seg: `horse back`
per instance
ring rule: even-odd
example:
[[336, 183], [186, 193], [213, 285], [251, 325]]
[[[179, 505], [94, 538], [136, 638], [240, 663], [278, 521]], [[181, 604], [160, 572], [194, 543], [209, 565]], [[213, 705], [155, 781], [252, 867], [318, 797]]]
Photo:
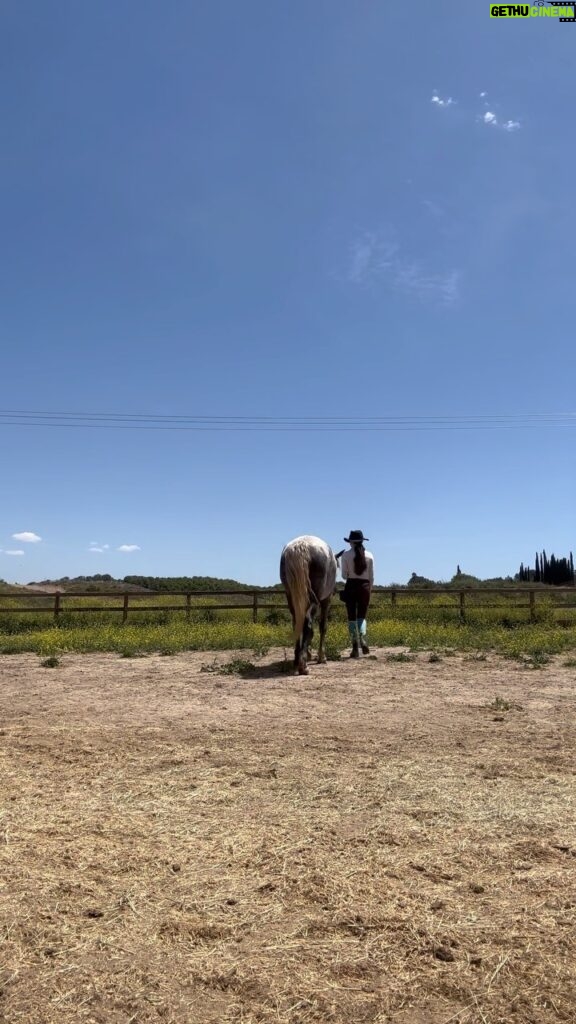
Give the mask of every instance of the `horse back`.
[[327, 543], [320, 538], [310, 535], [306, 535], [294, 539], [287, 544], [282, 552], [280, 563], [280, 579], [285, 587], [287, 582], [286, 569], [286, 562], [296, 550], [305, 554], [307, 564], [310, 589], [318, 600], [323, 600], [332, 594], [336, 583], [337, 565], [333, 551]]

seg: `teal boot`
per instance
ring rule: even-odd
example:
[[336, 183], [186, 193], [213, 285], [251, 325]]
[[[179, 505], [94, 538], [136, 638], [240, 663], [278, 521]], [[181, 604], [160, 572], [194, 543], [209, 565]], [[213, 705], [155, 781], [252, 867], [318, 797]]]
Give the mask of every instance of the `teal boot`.
[[367, 627], [365, 619], [357, 619], [357, 628], [360, 639], [362, 652], [364, 655], [368, 655], [370, 652], [369, 646], [367, 645], [366, 638]]

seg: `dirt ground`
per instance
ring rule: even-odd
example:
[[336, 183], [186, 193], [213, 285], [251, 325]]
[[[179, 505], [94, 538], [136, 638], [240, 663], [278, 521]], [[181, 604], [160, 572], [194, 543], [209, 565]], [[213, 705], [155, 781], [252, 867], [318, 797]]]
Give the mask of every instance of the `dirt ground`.
[[43, 668], [35, 654], [0, 657], [0, 1021], [31, 1024], [188, 1024], [305, 1024], [309, 1022], [400, 1024], [534, 1024], [576, 1020], [576, 670], [559, 657], [540, 669], [498, 658], [416, 656], [412, 661], [392, 661], [381, 649], [374, 658], [312, 666], [308, 678], [283, 674], [278, 650], [255, 660], [257, 671], [247, 676], [226, 673], [233, 652], [124, 659], [114, 655], [67, 655], [57, 668]]

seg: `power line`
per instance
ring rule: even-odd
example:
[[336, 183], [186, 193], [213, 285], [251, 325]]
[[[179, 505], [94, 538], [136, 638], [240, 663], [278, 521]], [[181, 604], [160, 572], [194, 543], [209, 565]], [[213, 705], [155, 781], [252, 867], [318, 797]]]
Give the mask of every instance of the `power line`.
[[576, 427], [576, 413], [529, 413], [519, 414], [404, 416], [311, 416], [209, 415], [136, 413], [70, 412], [39, 410], [0, 410], [0, 426], [17, 427], [44, 427], [73, 429], [142, 430], [163, 430], [197, 432], [350, 432], [447, 431], [513, 429], [534, 429], [542, 427]]
[[321, 422], [424, 421], [454, 421], [473, 420], [477, 421], [512, 420], [570, 419], [576, 421], [576, 412], [553, 413], [549, 412], [532, 412], [508, 414], [485, 414], [401, 415], [397, 414], [384, 416], [266, 416], [254, 414], [246, 415], [163, 414], [153, 413], [79, 412], [67, 412], [51, 410], [6, 410], [0, 410], [0, 416], [63, 417], [78, 419], [115, 419], [156, 420], [218, 421], [312, 422], [317, 421]]

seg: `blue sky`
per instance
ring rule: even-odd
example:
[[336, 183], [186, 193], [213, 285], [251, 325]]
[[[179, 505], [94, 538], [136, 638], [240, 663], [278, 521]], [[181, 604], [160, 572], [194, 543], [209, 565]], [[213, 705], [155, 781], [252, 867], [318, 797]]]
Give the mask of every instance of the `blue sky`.
[[[491, 20], [487, 3], [408, 5], [333, 0], [192, 4], [184, 0], [83, 4], [6, 1], [0, 14], [0, 114], [4, 132], [0, 166], [0, 410], [156, 415], [302, 417], [442, 417], [565, 414], [575, 412], [576, 210], [572, 195], [576, 142], [573, 126], [576, 27], [551, 19]], [[534, 426], [467, 430], [335, 431], [177, 431], [17, 425], [5, 416], [0, 427], [0, 578], [22, 581], [95, 572], [226, 576], [258, 584], [275, 583], [282, 544], [300, 533], [317, 533], [338, 549], [350, 529], [363, 528], [375, 557], [377, 582], [405, 582], [413, 572], [448, 580], [457, 567], [482, 576], [513, 572], [541, 546], [562, 556], [575, 547], [575, 426], [534, 421]]]

